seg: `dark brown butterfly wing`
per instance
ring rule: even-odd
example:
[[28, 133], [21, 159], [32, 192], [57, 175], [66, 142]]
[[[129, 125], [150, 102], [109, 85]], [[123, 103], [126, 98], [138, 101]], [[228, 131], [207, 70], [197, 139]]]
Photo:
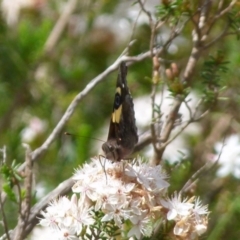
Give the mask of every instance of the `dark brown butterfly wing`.
[[127, 84], [126, 75], [127, 77], [127, 68], [125, 62], [122, 62], [119, 68], [119, 72], [116, 87], [116, 91], [114, 100], [113, 111], [109, 129], [108, 139], [107, 142], [102, 145], [102, 148], [107, 158], [114, 161], [119, 161], [127, 157], [133, 151], [134, 147], [138, 141], [137, 128], [135, 122], [135, 118], [133, 102]]

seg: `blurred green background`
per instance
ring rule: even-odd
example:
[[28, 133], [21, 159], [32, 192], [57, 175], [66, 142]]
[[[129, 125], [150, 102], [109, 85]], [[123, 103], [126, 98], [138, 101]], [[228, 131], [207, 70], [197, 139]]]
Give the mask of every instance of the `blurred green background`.
[[[67, 5], [66, 1], [48, 0], [33, 0], [25, 5], [19, 5], [18, 12], [15, 8], [19, 2], [12, 3], [14, 7], [7, 8], [10, 1], [2, 1], [0, 27], [0, 147], [7, 145], [7, 161], [10, 165], [15, 158], [18, 163], [24, 162], [25, 151], [22, 146], [22, 142], [28, 142], [33, 150], [37, 148], [42, 144], [61, 118], [71, 101], [92, 79], [103, 71], [117, 59], [129, 42], [138, 12], [132, 1], [110, 1], [106, 0], [92, 1], [77, 1], [73, 11], [68, 18], [67, 23], [59, 37], [49, 51], [46, 47], [46, 43], [63, 10]], [[51, 146], [45, 155], [34, 164], [36, 188], [40, 197], [56, 187], [61, 182], [71, 176], [75, 168], [99, 153], [93, 146], [97, 144], [92, 138], [101, 136], [104, 124], [109, 124], [117, 75], [115, 71], [103, 82], [96, 87], [79, 105], [76, 111], [57, 140]], [[225, 60], [229, 62], [227, 73], [220, 73], [221, 82], [220, 86], [227, 86], [222, 95], [226, 100], [217, 102], [206, 117], [200, 122], [201, 132], [187, 136], [187, 146], [189, 150], [189, 156], [176, 167], [165, 163], [171, 177], [171, 191], [179, 190], [194, 172], [202, 166], [207, 160], [201, 158], [201, 152], [207, 148], [214, 153], [214, 143], [221, 140], [226, 134], [240, 134], [240, 116], [239, 112], [240, 100], [240, 45], [236, 34], [230, 34], [203, 52], [191, 83], [192, 89], [199, 93], [203, 92], [201, 76], [204, 66], [204, 62], [210, 54], [214, 54], [220, 49]], [[240, 239], [240, 220], [239, 179], [231, 175], [221, 178], [216, 176], [214, 169], [198, 180], [194, 194], [200, 196], [204, 204], [208, 204], [211, 212], [208, 232], [204, 235], [203, 239]], [[140, 97], [145, 94], [150, 96], [151, 88], [152, 63], [150, 58], [140, 62], [136, 63], [129, 68], [128, 83], [134, 98]], [[193, 25], [189, 23], [185, 27], [180, 37], [175, 40], [171, 50], [165, 52], [160, 56], [165, 59], [176, 62], [180, 69], [184, 69], [191, 50], [191, 34]], [[133, 39], [137, 40], [129, 52], [132, 56], [149, 50], [150, 28], [145, 17], [139, 19], [138, 23], [135, 27]], [[234, 119], [234, 121], [207, 146], [206, 140], [220, 119]], [[214, 38], [220, 34], [225, 18], [214, 26], [210, 38]], [[169, 36], [169, 25], [159, 30], [159, 38]], [[17, 212], [8, 216], [10, 228], [15, 227]], [[16, 211], [15, 204], [7, 202], [6, 209]], [[160, 1], [154, 1], [147, 6], [153, 9]], [[65, 131], [75, 134], [75, 136], [64, 136]], [[236, 12], [239, 12], [239, 6], [236, 6]], [[0, 235], [4, 232], [1, 226]], [[103, 136], [108, 136], [106, 131]], [[223, 1], [227, 4], [231, 1]], [[169, 66], [168, 62], [165, 67]]]

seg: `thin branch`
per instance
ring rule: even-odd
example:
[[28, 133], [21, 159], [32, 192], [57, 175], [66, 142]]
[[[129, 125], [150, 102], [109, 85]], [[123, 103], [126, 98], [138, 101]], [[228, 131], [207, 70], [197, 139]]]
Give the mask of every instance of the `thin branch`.
[[141, 137], [137, 144], [135, 145], [133, 153], [139, 152], [140, 151], [145, 147], [149, 145], [151, 142], [152, 144], [152, 136], [153, 135], [149, 134], [148, 135]]
[[49, 36], [46, 42], [44, 47], [44, 51], [48, 53], [51, 52], [54, 47], [59, 39], [64, 30], [65, 26], [66, 26], [69, 19], [76, 6], [77, 2], [77, 0], [69, 0], [64, 7], [60, 17], [57, 22]]
[[153, 21], [151, 13], [147, 10], [146, 11], [145, 5], [144, 7], [145, 1], [144, 3], [140, 0], [138, 0], [138, 2], [140, 6], [142, 11], [148, 16], [150, 25], [154, 24], [153, 23]]
[[[63, 196], [69, 193], [72, 187], [74, 182], [73, 182], [72, 178], [70, 178], [59, 184], [57, 188], [56, 188], [51, 192], [43, 198], [36, 204], [32, 207], [28, 222], [24, 232], [23, 238], [21, 239], [25, 239], [35, 226], [39, 223], [40, 213], [41, 211], [45, 209], [51, 200], [55, 199], [60, 196]], [[14, 229], [13, 234], [12, 234], [13, 236], [16, 230], [17, 229]]]
[[209, 110], [207, 110], [202, 114], [201, 115], [201, 116], [196, 119], [192, 118], [194, 119], [189, 119], [186, 123], [180, 130], [178, 133], [173, 136], [173, 137], [163, 144], [162, 143], [161, 150], [162, 148], [165, 149], [167, 145], [168, 145], [178, 137], [191, 123], [200, 121], [202, 119], [209, 113]]
[[130, 39], [129, 42], [131, 42], [132, 41], [134, 37], [135, 31], [137, 24], [139, 18], [142, 12], [142, 10], [141, 8], [137, 16], [133, 25], [133, 27], [131, 33]]
[[193, 116], [191, 108], [188, 104], [188, 103], [184, 98], [183, 103], [184, 101], [186, 108], [187, 106], [188, 112], [189, 110], [190, 119], [193, 119]]
[[[20, 212], [18, 221], [17, 226], [15, 231], [14, 240], [19, 240], [23, 239], [23, 237], [25, 230], [26, 226], [28, 222], [31, 206], [32, 183], [32, 164], [33, 166], [30, 156], [30, 151], [31, 153], [30, 147], [26, 144], [22, 145], [26, 148], [26, 155], [25, 159], [26, 165], [24, 173], [25, 173], [24, 184], [24, 188], [26, 192], [25, 197], [22, 202], [21, 207], [19, 211]], [[20, 194], [19, 199], [21, 199], [21, 193], [18, 194]]]
[[225, 27], [223, 31], [218, 35], [220, 36], [218, 36], [212, 40], [208, 43], [203, 46], [205, 47], [201, 48], [204, 50], [210, 47], [225, 36], [227, 35], [227, 31], [229, 27], [229, 22]]
[[[0, 208], [2, 216], [3, 225], [5, 234], [6, 234], [6, 238], [7, 240], [11, 240], [8, 229], [8, 225], [6, 217], [4, 210], [4, 206], [1, 198], [0, 196]], [[0, 193], [1, 195], [1, 190]]]
[[211, 169], [215, 166], [216, 166], [219, 161], [220, 158], [222, 154], [223, 149], [225, 145], [224, 144], [226, 139], [226, 135], [225, 135], [223, 140], [223, 144], [221, 148], [220, 152], [216, 161], [212, 163], [213, 162], [207, 162], [199, 169], [195, 172], [185, 184], [181, 190], [180, 193], [189, 191], [189, 189], [191, 189], [193, 184], [198, 180], [196, 179], [200, 177], [199, 176]]
[[140, 0], [138, 0], [138, 2], [142, 10], [147, 16], [149, 20], [149, 24], [151, 29], [150, 46], [151, 56], [153, 59], [154, 55], [153, 48], [154, 44], [154, 40], [155, 36], [156, 28], [158, 24], [158, 22], [156, 23], [154, 23], [152, 16], [152, 14], [147, 10], [146, 9], [143, 2]]
[[203, 29], [207, 23], [208, 21], [207, 22], [208, 16], [208, 14], [212, 5], [212, 1], [210, 0], [205, 0], [205, 1], [202, 6], [200, 13], [199, 22], [198, 20], [198, 25], [199, 29]]
[[224, 0], [219, 0], [218, 8], [218, 12], [220, 12], [223, 6]]
[[2, 164], [5, 164], [6, 163], [7, 155], [6, 151], [6, 147], [4, 144], [3, 148], [0, 149], [0, 152], [2, 152]]
[[29, 217], [31, 203], [32, 187], [33, 168], [33, 164], [31, 160], [30, 155], [31, 150], [28, 144], [23, 144], [26, 150], [26, 155], [25, 157], [26, 161], [25, 176], [24, 183], [24, 187], [26, 192], [24, 201], [23, 212], [25, 220], [28, 221], [28, 217]]
[[[145, 12], [149, 19], [149, 22], [151, 29], [150, 46], [151, 56], [153, 60], [153, 75], [152, 73], [153, 79], [157, 73], [155, 72], [160, 70], [156, 68], [154, 58], [154, 56], [157, 58], [158, 55], [153, 55], [155, 54], [153, 52], [154, 40], [156, 32], [156, 28], [158, 27], [159, 23], [157, 20], [155, 24], [154, 22], [151, 13], [147, 11], [142, 1], [138, 0], [138, 2], [143, 12]], [[160, 148], [157, 145], [157, 137], [155, 131], [154, 124], [151, 124], [152, 141], [154, 149], [155, 156], [151, 163], [153, 165], [155, 165], [159, 163], [161, 159], [162, 153], [162, 148], [158, 149]], [[152, 109], [152, 119], [156, 118], [155, 117], [155, 113], [154, 111], [155, 105], [155, 98], [157, 87], [156, 83], [153, 83], [151, 95]], [[175, 27], [172, 32], [170, 37], [169, 37], [169, 41], [170, 39], [172, 40], [165, 43], [163, 49], [167, 47], [176, 36], [180, 33], [183, 28], [184, 27], [180, 28], [180, 31], [176, 31], [176, 27]], [[183, 23], [183, 27], [186, 23], [186, 21], [184, 25]], [[174, 121], [171, 122], [174, 124]], [[169, 136], [165, 136], [167, 137], [166, 140]], [[170, 130], [169, 133], [170, 135]]]
[[219, 13], [214, 15], [214, 17], [209, 21], [209, 25], [205, 35], [209, 35], [210, 32], [217, 20], [224, 15], [229, 12], [234, 5], [235, 5], [236, 1], [235, 0], [231, 2], [228, 6], [229, 7], [227, 7]]
[[221, 17], [230, 11], [237, 2], [237, 0], [233, 0], [228, 6], [229, 7], [227, 7], [218, 14], [214, 16], [214, 20], [221, 18]]

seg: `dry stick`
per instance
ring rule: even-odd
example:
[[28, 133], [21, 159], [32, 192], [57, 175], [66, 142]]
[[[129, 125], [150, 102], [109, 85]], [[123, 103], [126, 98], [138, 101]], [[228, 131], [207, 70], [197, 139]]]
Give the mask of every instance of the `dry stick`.
[[[191, 118], [187, 121], [185, 125], [181, 127], [181, 129], [170, 139], [162, 145], [162, 148], [166, 148], [167, 144], [168, 145], [178, 137], [190, 124], [190, 123], [197, 122], [204, 118], [209, 112], [209, 110], [206, 110], [205, 112], [201, 114], [201, 116], [195, 119], [196, 118]], [[195, 117], [195, 112], [194, 115]]]
[[151, 142], [152, 144], [152, 136], [153, 135], [149, 134], [146, 136], [141, 137], [137, 144], [136, 144], [134, 148], [133, 153], [139, 152], [141, 150], [145, 147], [149, 145]]
[[[4, 231], [6, 234], [6, 239], [10, 240], [10, 237], [8, 231], [8, 225], [6, 217], [4, 210], [4, 206], [1, 196], [0, 198], [0, 210], [2, 214], [2, 219], [4, 230]], [[7, 157], [6, 152], [6, 148], [5, 144], [1, 150], [0, 148], [0, 152], [1, 152], [3, 156], [2, 160], [1, 165], [4, 164], [6, 164], [6, 159]], [[2, 194], [1, 189], [0, 191], [0, 197]], [[2, 189], [2, 186], [1, 187]]]
[[219, 155], [216, 161], [212, 163], [207, 162], [199, 169], [195, 172], [185, 184], [181, 190], [180, 193], [186, 192], [190, 190], [193, 184], [197, 181], [198, 181], [199, 176], [204, 173], [205, 169], [207, 171], [211, 169], [218, 164], [220, 157], [221, 157], [224, 146], [225, 141], [226, 139], [226, 135], [225, 135], [223, 140], [223, 144], [220, 151]]
[[[176, 117], [177, 119], [179, 109], [181, 105], [181, 100], [176, 98], [174, 102], [174, 105], [168, 116], [167, 124], [165, 126], [163, 134], [163, 139], [165, 139], [165, 141], [169, 138], [171, 131], [173, 128], [175, 121]], [[152, 138], [154, 142], [153, 143], [154, 148], [155, 156], [151, 163], [152, 165], [156, 165], [160, 163], [161, 158], [166, 146], [166, 145], [159, 147], [156, 144], [156, 136], [154, 127], [152, 124], [151, 129], [151, 130], [153, 138]], [[153, 42], [155, 34], [155, 28], [157, 27], [158, 23], [154, 25], [152, 20], [151, 13], [145, 9], [144, 5], [142, 4], [141, 0], [138, 1], [142, 9], [147, 15], [149, 19], [149, 22], [151, 26], [151, 33], [150, 52], [153, 45]], [[153, 86], [152, 95], [151, 93], [152, 103], [152, 108], [154, 107], [155, 103], [156, 86]], [[172, 37], [168, 38], [171, 39], [171, 40], [178, 35], [176, 29], [172, 32]], [[178, 32], [179, 34], [185, 25], [189, 20], [189, 18], [182, 26]], [[169, 41], [163, 46], [165, 47], [171, 42]], [[185, 76], [185, 81], [187, 80]], [[152, 56], [153, 58], [153, 53]]]
[[[139, 17], [140, 17], [142, 11], [140, 8], [140, 10], [133, 25], [130, 38], [129, 37], [129, 42], [132, 42], [134, 38], [135, 31]], [[129, 46], [127, 49], [129, 53]]]
[[76, 6], [77, 0], [69, 0], [65, 6], [64, 5], [63, 11], [61, 15], [53, 29], [45, 44], [44, 49], [44, 51], [48, 53], [51, 52], [51, 51], [60, 37], [63, 31], [64, 30], [69, 18], [74, 10]]
[[[174, 126], [175, 121], [178, 115], [179, 110], [182, 103], [182, 102], [181, 98], [177, 97], [174, 100], [173, 105], [171, 109], [167, 119], [166, 124], [162, 132], [162, 139], [166, 142], [168, 138], [169, 139], [171, 132]], [[199, 45], [199, 41], [198, 37], [196, 40], [196, 36], [192, 36], [195, 37], [195, 43], [194, 45], [186, 67], [183, 76], [183, 81], [188, 82], [193, 74], [194, 69], [201, 54], [201, 48]], [[165, 144], [158, 149], [158, 157], [161, 157], [167, 145]], [[160, 161], [159, 159], [154, 159], [152, 163], [152, 165], [157, 165], [161, 162]]]
[[[17, 225], [16, 230], [14, 233], [14, 235], [13, 239], [15, 240], [19, 240], [23, 239], [23, 237], [27, 223], [28, 223], [31, 206], [32, 183], [32, 175], [33, 171], [32, 170], [33, 164], [30, 157], [30, 148], [27, 144], [23, 144], [26, 149], [26, 155], [25, 162], [26, 162], [24, 184], [24, 189], [26, 190], [26, 194], [24, 199], [19, 210], [19, 217]], [[21, 199], [21, 192], [19, 195]]]
[[28, 224], [26, 227], [23, 238], [24, 237], [25, 239], [27, 236], [32, 230], [39, 221], [40, 215], [41, 210], [44, 210], [48, 205], [51, 200], [55, 199], [60, 196], [64, 196], [64, 195], [68, 194], [72, 187], [74, 183], [75, 182], [71, 179], [73, 178], [70, 178], [59, 184], [57, 188], [56, 188], [43, 198], [36, 204], [32, 207], [28, 222]]
[[[155, 25], [151, 14], [149, 11], [147, 11], [144, 5], [141, 0], [138, 0], [138, 2], [143, 12], [145, 12], [149, 19], [149, 23], [151, 28], [151, 34], [150, 45], [151, 57], [153, 60], [154, 55], [153, 51], [154, 39], [156, 31], [156, 27], [158, 26], [159, 22], [155, 22], [157, 23]], [[160, 163], [162, 153], [161, 149], [159, 152], [159, 149], [157, 145], [157, 139], [155, 131], [154, 124], [151, 124], [151, 131], [153, 144], [155, 157], [154, 155], [154, 157], [150, 163], [152, 165], [156, 165]], [[152, 119], [154, 119], [155, 115], [154, 109], [155, 105], [155, 101], [156, 89], [157, 88], [156, 84], [153, 84], [151, 96], [152, 108]], [[165, 43], [164, 46], [165, 48], [170, 42], [169, 40], [166, 45]], [[174, 31], [173, 33], [173, 37], [175, 35], [176, 31]], [[173, 39], [171, 36], [169, 39]], [[155, 68], [154, 70], [153, 68], [153, 73], [154, 73]], [[154, 68], [155, 66], [152, 67]]]
[[229, 12], [236, 3], [237, 1], [235, 0], [233, 1], [223, 10], [219, 13], [214, 15], [214, 16], [210, 21], [208, 24], [208, 26], [207, 30], [205, 34], [205, 36], [210, 34], [209, 33], [218, 19], [224, 15]]
[[216, 10], [220, 11], [221, 10], [223, 6], [224, 0], [219, 0], [218, 9]]
[[227, 7], [218, 14], [214, 16], [216, 17], [213, 18], [217, 19], [221, 17], [227, 13], [232, 9], [235, 4], [236, 6], [237, 0], [235, 0], [231, 1], [231, 3], [227, 6], [229, 7]]
[[140, 0], [138, 0], [138, 2], [142, 11], [146, 14], [149, 20], [149, 22], [151, 30], [150, 45], [151, 57], [152, 59], [154, 56], [154, 52], [153, 50], [155, 34], [156, 34], [156, 29], [158, 25], [158, 22], [154, 23], [151, 13], [146, 9], [144, 5], [146, 3], [144, 3]]
[[[226, 135], [225, 133], [223, 139], [223, 144], [220, 151], [218, 158], [214, 163], [208, 163], [208, 162], [195, 173], [193, 175], [186, 183], [183, 187], [181, 191], [182, 192], [187, 192], [198, 179], [200, 176], [200, 175], [205, 173], [204, 170], [210, 170], [212, 169], [217, 165], [222, 154], [222, 151], [225, 145], [226, 136], [228, 131], [226, 131]], [[220, 127], [223, 133], [225, 129], [226, 130], [229, 129], [233, 120], [233, 118], [228, 116], [227, 123], [223, 124], [221, 120], [220, 121], [220, 122], [216, 124], [215, 128], [213, 130], [210, 135], [205, 142], [209, 145], [212, 146], [213, 144], [213, 138], [216, 139], [216, 133], [219, 134], [219, 137], [217, 137], [217, 140], [220, 136], [221, 135], [219, 129]]]
[[203, 46], [205, 47], [201, 48], [204, 50], [210, 47], [218, 41], [225, 36], [229, 35], [228, 34], [227, 30], [228, 30], [230, 25], [228, 22], [224, 28], [224, 30], [218, 35], [220, 36], [218, 36]]
[[[197, 118], [195, 118], [195, 116], [197, 112], [199, 105], [198, 106], [197, 104], [196, 109], [193, 115], [192, 114], [192, 119], [190, 116], [190, 118], [186, 123], [180, 130], [179, 132], [174, 135], [170, 140], [169, 138], [169, 137], [166, 139], [162, 139], [161, 137], [160, 141], [165, 143], [161, 146], [160, 150], [164, 150], [167, 146], [168, 145], [173, 141], [187, 128], [190, 123], [197, 122], [206, 116], [209, 112], [209, 110], [207, 110], [203, 113]], [[200, 100], [199, 102], [201, 102]], [[168, 138], [169, 140], [167, 140]], [[171, 131], [170, 132], [171, 134]]]
[[[8, 225], [6, 217], [4, 210], [4, 208], [3, 203], [1, 197], [0, 200], [0, 209], [2, 216], [3, 225], [5, 234], [6, 234], [6, 239], [10, 240], [11, 239], [9, 233], [8, 229]], [[1, 195], [1, 190], [0, 193]]]

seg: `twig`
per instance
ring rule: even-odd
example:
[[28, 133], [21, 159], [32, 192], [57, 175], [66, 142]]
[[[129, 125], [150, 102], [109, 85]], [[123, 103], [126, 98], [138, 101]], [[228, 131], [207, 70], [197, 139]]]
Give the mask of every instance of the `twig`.
[[[25, 239], [39, 221], [40, 214], [41, 210], [43, 210], [46, 208], [50, 201], [60, 196], [62, 196], [68, 194], [72, 187], [74, 182], [73, 182], [72, 178], [70, 178], [59, 184], [57, 188], [56, 188], [46, 196], [39, 201], [41, 202], [39, 202], [32, 207], [31, 212], [29, 216], [29, 219], [24, 232], [22, 240], [23, 239]], [[17, 229], [14, 229], [14, 234], [16, 230]]]
[[237, 2], [237, 0], [235, 0], [231, 1], [231, 3], [227, 6], [229, 7], [227, 7], [218, 14], [214, 16], [214, 18], [215, 20], [221, 17], [230, 11], [232, 8]]
[[77, 0], [69, 0], [63, 9], [63, 11], [61, 15], [53, 29], [45, 44], [44, 49], [44, 51], [48, 53], [52, 51], [52, 50], [56, 44], [56, 43], [60, 37], [67, 23], [69, 18], [76, 6]]
[[138, 2], [142, 10], [147, 16], [149, 20], [149, 24], [151, 29], [150, 46], [151, 56], [153, 59], [154, 55], [153, 48], [154, 44], [154, 40], [156, 28], [157, 24], [155, 23], [154, 23], [151, 13], [147, 10], [146, 9], [143, 2], [140, 0], [138, 0]]
[[[6, 216], [4, 210], [3, 202], [2, 201], [1, 196], [0, 199], [0, 208], [2, 216], [3, 225], [5, 234], [6, 234], [6, 238], [5, 239], [11, 240], [10, 237], [8, 229], [8, 226]], [[1, 195], [1, 190], [0, 193]]]
[[207, 171], [217, 165], [217, 163], [218, 163], [222, 153], [223, 149], [225, 145], [224, 144], [226, 139], [226, 135], [225, 135], [223, 140], [223, 144], [221, 148], [220, 152], [216, 161], [212, 163], [206, 162], [208, 163], [206, 163], [199, 169], [195, 172], [185, 184], [181, 190], [180, 193], [189, 191], [190, 188], [191, 190], [191, 186], [196, 182], [200, 175], [204, 173], [204, 171]]
[[135, 145], [133, 153], [139, 152], [141, 150], [145, 147], [149, 145], [152, 141], [152, 136], [153, 135], [149, 134], [148, 135], [141, 137], [137, 144]]
[[134, 37], [135, 31], [139, 17], [140, 17], [142, 10], [141, 8], [140, 10], [133, 25], [132, 32], [131, 30], [131, 35], [129, 41], [130, 43], [132, 41]]
[[235, 0], [231, 2], [228, 6], [229, 7], [227, 7], [219, 13], [214, 15], [214, 17], [209, 21], [209, 25], [205, 35], [209, 35], [210, 32], [217, 20], [231, 10], [231, 9], [236, 3], [236, 1]]
[[218, 35], [220, 36], [218, 36], [209, 42], [210, 43], [205, 44], [203, 48], [202, 49], [204, 50], [208, 48], [214, 44], [222, 38], [227, 35], [227, 31], [229, 28], [229, 22], [225, 27], [223, 31]]
[[212, 5], [212, 1], [210, 0], [205, 0], [205, 1], [202, 6], [200, 13], [200, 16], [198, 24], [199, 29], [203, 29], [207, 23], [208, 14]]
[[6, 163], [7, 155], [6, 151], [6, 147], [5, 144], [1, 150], [0, 148], [0, 152], [2, 152], [2, 163], [5, 164]]
[[[26, 144], [22, 145], [26, 148], [26, 157], [25, 159], [26, 165], [24, 173], [25, 173], [24, 186], [26, 193], [24, 200], [23, 200], [19, 210], [19, 217], [17, 226], [14, 233], [14, 240], [19, 240], [23, 239], [23, 236], [25, 232], [26, 227], [28, 223], [31, 206], [31, 202], [32, 184], [32, 162], [30, 156], [30, 151], [31, 153], [30, 147]], [[19, 194], [19, 199], [21, 199], [21, 191]]]
[[187, 107], [188, 110], [190, 115], [190, 119], [193, 119], [193, 116], [192, 111], [189, 105], [188, 104], [188, 103], [184, 98], [183, 102], [184, 102], [186, 107]]
[[[197, 122], [204, 118], [209, 112], [209, 110], [207, 110], [197, 118], [195, 119], [193, 118], [188, 120], [185, 125], [181, 128], [179, 132], [176, 134], [170, 139], [161, 146], [161, 148], [164, 148], [165, 149], [167, 145], [168, 145], [173, 141], [188, 127], [190, 123]], [[194, 113], [193, 116], [195, 115]]]
[[[141, 0], [137, 0], [143, 12], [145, 12], [148, 17], [149, 21], [149, 24], [151, 28], [150, 46], [149, 46], [151, 54], [151, 58], [153, 59], [153, 75], [152, 73], [153, 78], [154, 78], [159, 69], [156, 69], [154, 58], [157, 58], [159, 54], [154, 54], [153, 48], [154, 44], [154, 40], [156, 32], [156, 28], [158, 28], [159, 22], [159, 21], [154, 22], [151, 13], [145, 8], [144, 4]], [[151, 163], [153, 165], [159, 164], [163, 151], [162, 153], [162, 148], [159, 148], [157, 144], [158, 144], [154, 124], [151, 124], [152, 141], [154, 149], [155, 156]], [[154, 81], [152, 88], [151, 96], [152, 108], [152, 119], [156, 118], [155, 117], [155, 110], [154, 112], [155, 104], [155, 98], [157, 87], [157, 85]], [[177, 30], [176, 32], [176, 28], [174, 28], [167, 42], [164, 44], [163, 49], [165, 49], [171, 42], [181, 31], [184, 28], [179, 28], [178, 32]], [[175, 120], [172, 123], [171, 127], [172, 129]], [[168, 135], [167, 134], [166, 138], [167, 140], [169, 135]], [[177, 113], [180, 106], [180, 104], [177, 110], [177, 111]], [[168, 133], [169, 134], [170, 134], [170, 129]]]

